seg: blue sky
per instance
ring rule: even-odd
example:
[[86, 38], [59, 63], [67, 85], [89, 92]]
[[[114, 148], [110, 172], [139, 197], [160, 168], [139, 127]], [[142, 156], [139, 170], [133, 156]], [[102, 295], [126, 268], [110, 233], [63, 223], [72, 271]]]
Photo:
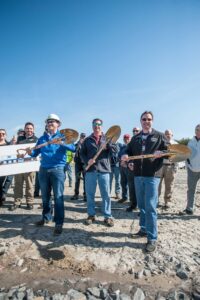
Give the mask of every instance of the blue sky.
[[142, 112], [146, 110], [152, 110], [154, 114], [154, 128], [163, 131], [168, 128], [173, 129], [175, 138], [192, 137], [195, 125], [200, 123], [199, 105], [200, 101], [200, 41], [199, 37], [200, 29], [200, 0], [192, 0], [63, 0], [0, 0], [0, 102], [1, 112], [0, 127], [7, 129], [9, 138], [28, 121], [32, 121], [36, 126], [36, 134], [40, 137], [44, 128], [44, 121], [48, 114], [55, 113], [59, 115], [62, 120], [62, 128], [73, 128], [80, 132], [91, 133], [91, 120], [96, 117], [104, 119], [104, 132], [112, 125], [120, 125], [123, 133], [131, 133], [133, 127], [140, 125], [139, 119]]

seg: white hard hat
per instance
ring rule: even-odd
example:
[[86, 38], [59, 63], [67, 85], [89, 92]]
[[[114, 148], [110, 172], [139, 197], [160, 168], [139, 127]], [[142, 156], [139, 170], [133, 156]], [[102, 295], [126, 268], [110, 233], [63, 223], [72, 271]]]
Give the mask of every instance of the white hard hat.
[[60, 123], [61, 123], [60, 118], [55, 114], [52, 114], [48, 115], [48, 116], [45, 122], [47, 123], [48, 120], [55, 120], [59, 122]]

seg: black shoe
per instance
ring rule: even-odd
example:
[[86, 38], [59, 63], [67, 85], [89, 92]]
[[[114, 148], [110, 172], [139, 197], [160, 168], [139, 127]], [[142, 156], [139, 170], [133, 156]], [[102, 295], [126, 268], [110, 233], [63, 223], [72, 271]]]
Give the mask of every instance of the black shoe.
[[38, 198], [39, 196], [38, 192], [37, 194], [34, 194], [34, 198]]
[[6, 195], [4, 193], [1, 198], [2, 203], [3, 202], [6, 201]]
[[33, 210], [33, 208], [34, 208], [32, 204], [27, 204], [27, 210]]
[[191, 210], [186, 208], [186, 209], [181, 212], [179, 212], [179, 215], [193, 215], [193, 211]]
[[156, 241], [148, 241], [145, 247], [146, 252], [150, 252], [148, 253], [155, 251], [156, 247]]
[[127, 212], [132, 212], [132, 211], [137, 209], [138, 208], [134, 206], [130, 206], [127, 208], [126, 209]]
[[85, 197], [84, 196], [83, 201], [87, 202], [87, 198]]
[[120, 203], [123, 203], [127, 201], [128, 199], [121, 198], [121, 199], [116, 202]]
[[132, 237], [146, 237], [147, 235], [148, 234], [140, 229], [137, 233], [133, 234], [132, 233]]
[[78, 200], [79, 198], [79, 196], [77, 195], [72, 196], [70, 199], [73, 200]]
[[9, 209], [9, 211], [13, 211], [16, 210], [16, 209], [21, 207], [21, 205], [19, 205], [13, 204]]
[[35, 223], [36, 226], [44, 226], [44, 225], [49, 223], [49, 221], [42, 219], [36, 222]]
[[54, 235], [60, 235], [62, 232], [62, 225], [56, 225], [54, 231]]
[[91, 225], [94, 221], [95, 223], [95, 216], [88, 216], [88, 217], [85, 221], [85, 225]]

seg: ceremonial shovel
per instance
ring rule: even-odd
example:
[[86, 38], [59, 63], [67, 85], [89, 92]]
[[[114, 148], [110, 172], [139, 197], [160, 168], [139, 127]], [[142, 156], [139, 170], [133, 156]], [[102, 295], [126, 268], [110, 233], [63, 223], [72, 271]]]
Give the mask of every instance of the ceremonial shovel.
[[[168, 146], [166, 151], [161, 151], [159, 154], [160, 157], [169, 157], [169, 160], [173, 162], [178, 162], [183, 161], [189, 158], [191, 154], [191, 150], [187, 146], [180, 144], [173, 144]], [[130, 156], [128, 157], [128, 161], [131, 160], [143, 159], [148, 158], [156, 158], [159, 156], [156, 154], [143, 154], [145, 155]]]
[[[102, 144], [96, 154], [93, 158], [93, 160], [96, 160], [100, 154], [106, 147], [109, 142], [116, 143], [116, 142], [120, 136], [121, 132], [121, 130], [120, 126], [115, 125], [115, 126], [110, 127], [106, 133], [105, 135], [106, 139], [105, 143]], [[89, 168], [90, 168], [92, 164], [88, 164], [85, 169], [86, 172]]]
[[[75, 142], [78, 138], [79, 135], [77, 131], [72, 129], [67, 129], [69, 128], [60, 130], [60, 133], [64, 135], [64, 137], [56, 138], [44, 143], [31, 148], [31, 150], [33, 150], [41, 148], [50, 144], [56, 144], [62, 141], [65, 141], [66, 144], [71, 144]], [[18, 157], [24, 157], [28, 152], [26, 151], [30, 148], [25, 148], [27, 149], [17, 149]], [[20, 151], [24, 151], [25, 152], [24, 154], [20, 154]]]

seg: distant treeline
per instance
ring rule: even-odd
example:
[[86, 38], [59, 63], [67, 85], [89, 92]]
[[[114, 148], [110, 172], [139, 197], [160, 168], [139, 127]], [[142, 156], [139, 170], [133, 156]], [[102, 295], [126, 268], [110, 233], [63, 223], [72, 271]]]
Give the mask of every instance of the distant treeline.
[[176, 140], [176, 142], [180, 144], [187, 145], [190, 140], [190, 138], [183, 138], [179, 140]]

